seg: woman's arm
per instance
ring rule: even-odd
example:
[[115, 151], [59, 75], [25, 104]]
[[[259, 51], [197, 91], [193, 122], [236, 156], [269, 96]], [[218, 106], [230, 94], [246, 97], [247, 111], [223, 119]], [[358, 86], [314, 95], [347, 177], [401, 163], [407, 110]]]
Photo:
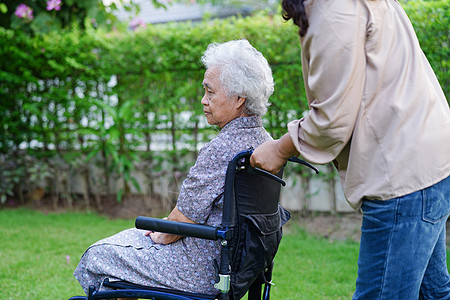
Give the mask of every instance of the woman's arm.
[[351, 139], [361, 105], [365, 83], [366, 60], [365, 47], [367, 21], [363, 13], [364, 7], [358, 1], [350, 7], [343, 6], [339, 1], [315, 1], [308, 16], [310, 26], [307, 33], [302, 39], [302, 67], [305, 83], [305, 88], [310, 106], [308, 114], [301, 119], [288, 123], [288, 132], [289, 136], [285, 135], [279, 140], [264, 144], [255, 149], [251, 159], [251, 164], [275, 174], [290, 156], [300, 154], [306, 161], [318, 164], [325, 164], [337, 158]]
[[[176, 235], [158, 232], [157, 232], [150, 231], [145, 234], [148, 236], [156, 243], [161, 244], [169, 244], [177, 241], [183, 237], [183, 236]], [[185, 216], [179, 211], [177, 207], [175, 207], [172, 211], [167, 218], [169, 220], [182, 222], [189, 223], [196, 223]]]

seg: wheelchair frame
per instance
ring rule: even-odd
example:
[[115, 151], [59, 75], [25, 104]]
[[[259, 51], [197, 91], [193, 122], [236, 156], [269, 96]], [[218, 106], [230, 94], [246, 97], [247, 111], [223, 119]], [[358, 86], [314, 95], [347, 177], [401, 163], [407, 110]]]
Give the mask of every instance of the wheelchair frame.
[[[232, 250], [230, 246], [236, 229], [237, 212], [235, 182], [236, 174], [240, 172], [267, 177], [278, 183], [275, 188], [274, 199], [278, 205], [280, 190], [280, 185], [285, 185], [284, 181], [279, 177], [260, 169], [251, 167], [249, 159], [253, 151], [250, 149], [236, 154], [228, 165], [225, 182], [223, 219], [221, 227], [216, 227], [204, 225], [179, 222], [149, 217], [137, 217], [135, 223], [136, 228], [179, 235], [212, 240], [220, 240], [221, 248], [221, 256], [217, 281], [215, 287], [221, 292], [217, 295], [211, 295], [185, 292], [167, 289], [136, 285], [131, 283], [121, 281], [117, 282], [110, 282], [107, 278], [102, 285], [116, 290], [97, 291], [94, 286], [90, 286], [88, 296], [75, 296], [68, 300], [88, 300], [118, 298], [135, 298], [159, 300], [210, 300], [215, 299], [226, 300], [230, 299], [231, 279]], [[265, 280], [263, 293], [262, 290], [262, 283], [256, 281], [251, 284], [248, 290], [248, 300], [270, 300], [270, 293], [273, 262], [263, 270]], [[311, 168], [318, 174], [317, 168], [293, 156], [289, 161], [300, 163]], [[258, 273], [255, 278], [262, 274]]]

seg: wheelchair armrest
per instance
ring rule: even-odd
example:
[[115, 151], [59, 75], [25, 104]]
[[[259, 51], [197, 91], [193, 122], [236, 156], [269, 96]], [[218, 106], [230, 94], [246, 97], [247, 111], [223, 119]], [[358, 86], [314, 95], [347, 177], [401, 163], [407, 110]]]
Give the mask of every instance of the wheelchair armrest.
[[210, 226], [204, 225], [181, 222], [174, 221], [156, 218], [140, 216], [136, 218], [135, 225], [136, 228], [141, 229], [178, 235], [206, 239], [211, 240], [226, 239], [230, 238], [228, 230], [222, 230], [218, 228]]

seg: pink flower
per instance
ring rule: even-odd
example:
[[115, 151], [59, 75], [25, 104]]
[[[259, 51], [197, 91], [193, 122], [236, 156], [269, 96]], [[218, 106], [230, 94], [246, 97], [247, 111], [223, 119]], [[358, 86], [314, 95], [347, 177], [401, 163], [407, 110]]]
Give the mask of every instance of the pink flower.
[[135, 31], [136, 30], [139, 28], [145, 28], [146, 26], [145, 22], [142, 19], [136, 18], [134, 19], [130, 22], [130, 26], [131, 30]]
[[53, 10], [53, 9], [57, 11], [59, 11], [61, 8], [61, 0], [48, 0], [47, 3], [47, 11]]
[[26, 19], [33, 20], [33, 10], [28, 6], [22, 3], [16, 8], [15, 15], [20, 18], [24, 18]]

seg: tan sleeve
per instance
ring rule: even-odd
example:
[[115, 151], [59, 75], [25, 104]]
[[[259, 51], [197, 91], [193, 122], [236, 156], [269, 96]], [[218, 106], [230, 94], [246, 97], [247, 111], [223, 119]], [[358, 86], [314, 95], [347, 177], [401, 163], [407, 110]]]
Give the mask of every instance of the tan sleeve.
[[[310, 26], [307, 34], [302, 40], [302, 65], [305, 84], [310, 110], [304, 118], [288, 123], [288, 130], [295, 145], [302, 157], [311, 162], [320, 164], [327, 163], [336, 158], [351, 138], [364, 91], [366, 61], [365, 54], [365, 45], [366, 25], [358, 4], [348, 5], [341, 5], [340, 1], [317, 1], [311, 9], [309, 14]], [[348, 4], [353, 1], [344, 1]]]

